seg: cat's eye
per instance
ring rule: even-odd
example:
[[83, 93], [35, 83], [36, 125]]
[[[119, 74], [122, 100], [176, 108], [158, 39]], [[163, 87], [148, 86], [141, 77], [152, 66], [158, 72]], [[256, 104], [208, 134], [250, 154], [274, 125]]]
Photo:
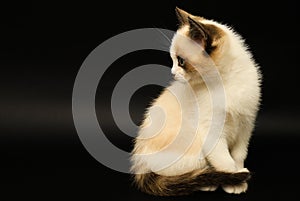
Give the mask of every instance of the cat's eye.
[[178, 64], [178, 66], [183, 67], [185, 66], [185, 60], [179, 56], [177, 56]]

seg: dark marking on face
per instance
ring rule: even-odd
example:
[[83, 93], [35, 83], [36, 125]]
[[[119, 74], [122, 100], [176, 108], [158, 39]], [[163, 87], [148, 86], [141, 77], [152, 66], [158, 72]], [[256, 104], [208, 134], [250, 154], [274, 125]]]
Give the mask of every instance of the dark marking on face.
[[185, 59], [181, 58], [183, 57], [177, 56], [178, 63], [178, 67], [179, 66], [183, 68], [185, 68]]
[[177, 56], [178, 66], [185, 70], [185, 71], [189, 73], [190, 72], [195, 72], [196, 70], [196, 68], [192, 65], [185, 59], [180, 56]]

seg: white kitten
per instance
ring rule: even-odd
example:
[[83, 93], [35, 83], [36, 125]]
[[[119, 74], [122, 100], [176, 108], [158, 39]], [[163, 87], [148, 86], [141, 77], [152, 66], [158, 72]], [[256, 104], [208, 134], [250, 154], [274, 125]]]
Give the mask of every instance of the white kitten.
[[[244, 166], [249, 141], [253, 128], [260, 101], [260, 72], [251, 55], [240, 36], [230, 28], [217, 22], [192, 15], [176, 7], [176, 12], [179, 20], [180, 26], [172, 41], [170, 51], [173, 62], [172, 73], [175, 79], [152, 104], [145, 115], [145, 119], [140, 128], [132, 155], [132, 171], [135, 175], [135, 181], [138, 187], [143, 191], [151, 194], [164, 196], [188, 194], [197, 190], [213, 191], [220, 185], [226, 192], [238, 194], [247, 190], [247, 181], [250, 177], [250, 173]], [[213, 123], [211, 117], [215, 114], [222, 116], [224, 110], [224, 123], [219, 136], [215, 133], [209, 133]], [[222, 89], [224, 93], [224, 106], [213, 104], [212, 95], [217, 89]], [[216, 143], [208, 149], [204, 147], [205, 141], [208, 137], [208, 133], [216, 138]], [[222, 86], [218, 88], [218, 83], [214, 83], [213, 70], [217, 70]]]

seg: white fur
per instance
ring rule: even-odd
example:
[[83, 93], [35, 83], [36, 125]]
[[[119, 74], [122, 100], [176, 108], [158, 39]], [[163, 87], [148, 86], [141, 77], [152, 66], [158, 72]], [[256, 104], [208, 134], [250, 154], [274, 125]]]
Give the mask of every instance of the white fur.
[[[178, 30], [173, 39], [170, 51], [173, 62], [172, 73], [177, 81], [175, 81], [154, 101], [145, 116], [146, 120], [141, 127], [138, 136], [132, 158], [133, 164], [132, 170], [136, 173], [146, 171], [152, 171], [162, 175], [179, 175], [197, 169], [204, 169], [208, 168], [207, 161], [218, 171], [238, 172], [244, 170], [244, 161], [247, 155], [247, 150], [250, 137], [252, 132], [257, 111], [259, 106], [260, 94], [260, 75], [258, 67], [253, 60], [251, 55], [240, 36], [230, 28], [226, 26], [210, 20], [206, 20], [202, 23], [212, 24], [220, 28], [224, 31], [226, 39], [219, 53], [221, 56], [216, 59], [216, 65], [222, 79], [226, 97], [226, 120], [222, 134], [217, 144], [214, 148], [204, 160], [199, 160], [202, 151], [201, 148], [211, 125], [211, 120], [213, 109], [210, 93], [204, 83], [198, 84], [194, 91], [190, 89], [189, 82], [192, 78], [182, 68], [177, 65], [178, 62], [176, 56], [180, 56], [188, 59], [190, 63], [197, 64], [201, 60], [200, 56], [193, 53], [199, 50], [199, 46], [183, 37], [186, 33], [189, 27], [185, 26]], [[247, 190], [247, 183], [237, 186], [223, 186], [224, 190], [229, 193], [240, 193]], [[161, 108], [165, 115], [154, 115], [158, 112], [152, 112], [157, 106]], [[152, 123], [149, 128], [149, 119], [154, 119], [158, 122], [164, 122], [163, 129], [160, 124]], [[211, 187], [203, 188], [203, 190], [215, 190], [217, 187]], [[204, 68], [199, 70], [204, 73], [208, 72], [204, 64]], [[160, 131], [150, 136], [151, 130]], [[169, 161], [174, 161], [168, 164], [162, 161]], [[160, 154], [152, 154], [156, 152], [160, 152]], [[170, 145], [165, 147], [164, 143]], [[190, 146], [186, 149], [186, 144]]]

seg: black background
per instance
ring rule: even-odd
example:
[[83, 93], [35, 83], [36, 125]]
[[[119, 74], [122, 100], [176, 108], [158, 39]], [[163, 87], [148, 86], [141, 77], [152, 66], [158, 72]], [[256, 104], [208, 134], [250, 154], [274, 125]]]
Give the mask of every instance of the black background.
[[[51, 198], [94, 198], [98, 200], [254, 200], [262, 199], [295, 200], [299, 177], [297, 165], [300, 127], [299, 122], [298, 58], [299, 38], [296, 28], [299, 17], [296, 2], [290, 0], [268, 3], [260, 1], [165, 1], [133, 2], [126, 1], [85, 2], [57, 2], [49, 1], [13, 2], [2, 6], [1, 18], [0, 87], [0, 147], [1, 189], [11, 200], [17, 197], [42, 199]], [[106, 168], [90, 156], [79, 140], [72, 120], [72, 90], [76, 75], [83, 61], [94, 48], [111, 37], [123, 32], [139, 28], [155, 27], [176, 30], [177, 24], [174, 10], [177, 5], [193, 14], [223, 22], [231, 26], [244, 37], [263, 73], [262, 103], [257, 122], [257, 126], [250, 144], [248, 158], [246, 162], [248, 168], [254, 172], [248, 193], [239, 196], [226, 194], [220, 190], [214, 193], [200, 192], [188, 197], [170, 198], [160, 198], [149, 196], [139, 192], [131, 186], [130, 176]], [[131, 69], [144, 64], [155, 63], [171, 66], [171, 60], [166, 53], [147, 50], [132, 53], [121, 58], [112, 65], [102, 79], [96, 97], [98, 117], [107, 137], [117, 146], [130, 152], [132, 146], [131, 139], [115, 127], [109, 109], [111, 92], [118, 79]], [[131, 101], [130, 112], [135, 122], [140, 122], [144, 109], [150, 100], [157, 96], [161, 88], [156, 86], [147, 86], [137, 91]], [[106, 123], [101, 122], [101, 118], [106, 118]]]

